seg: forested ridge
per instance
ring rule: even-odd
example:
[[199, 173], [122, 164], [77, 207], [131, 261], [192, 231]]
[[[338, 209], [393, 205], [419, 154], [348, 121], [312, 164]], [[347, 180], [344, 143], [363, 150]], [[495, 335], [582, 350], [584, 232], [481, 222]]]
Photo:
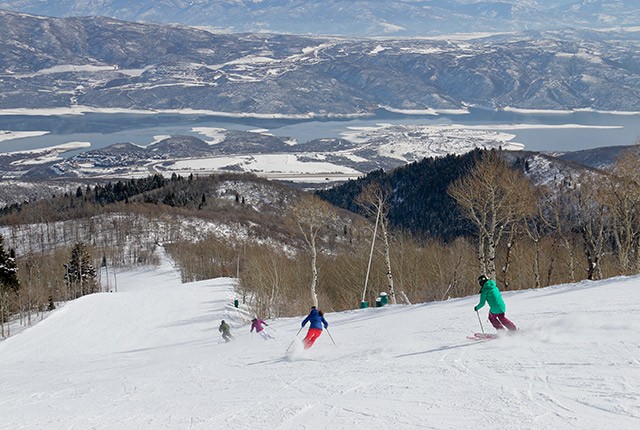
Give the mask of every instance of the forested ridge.
[[363, 177], [329, 189], [317, 191], [317, 195], [336, 206], [358, 213], [364, 214], [363, 210], [356, 202], [356, 198], [368, 184], [377, 183], [390, 189], [388, 218], [391, 228], [405, 230], [417, 235], [449, 241], [457, 237], [468, 235], [473, 232], [473, 227], [462, 215], [454, 199], [447, 194], [447, 189], [452, 182], [469, 172], [484, 153], [480, 150], [475, 150], [463, 155], [449, 155], [442, 157], [430, 157], [387, 172], [379, 170], [370, 173]]

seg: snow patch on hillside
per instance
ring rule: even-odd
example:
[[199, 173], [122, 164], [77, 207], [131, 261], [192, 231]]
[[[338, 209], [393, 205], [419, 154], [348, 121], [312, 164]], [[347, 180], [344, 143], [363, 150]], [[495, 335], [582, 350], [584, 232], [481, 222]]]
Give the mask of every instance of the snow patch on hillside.
[[207, 140], [208, 145], [213, 145], [221, 143], [225, 138], [227, 130], [222, 128], [208, 127], [193, 127], [191, 131], [204, 135], [211, 140]]

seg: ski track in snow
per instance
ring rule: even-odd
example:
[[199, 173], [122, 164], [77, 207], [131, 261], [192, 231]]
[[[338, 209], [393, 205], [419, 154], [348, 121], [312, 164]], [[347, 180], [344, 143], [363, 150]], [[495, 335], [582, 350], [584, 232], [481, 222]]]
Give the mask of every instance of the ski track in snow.
[[[604, 425], [617, 429], [640, 429], [640, 301], [639, 276], [504, 293], [508, 315], [522, 329], [517, 333], [478, 343], [465, 337], [479, 328], [473, 308], [478, 297], [407, 306], [402, 305], [326, 314], [336, 346], [325, 331], [311, 350], [303, 351], [301, 342], [305, 329], [296, 337], [303, 316], [267, 321], [276, 339], [266, 341], [249, 332], [250, 310], [233, 308], [235, 279], [225, 278], [181, 284], [179, 272], [165, 256], [161, 266], [118, 273], [118, 292], [95, 294], [65, 304], [43, 321], [0, 343], [0, 429], [339, 429], [601, 429]], [[235, 340], [224, 344], [217, 331], [221, 318], [230, 323]], [[492, 330], [482, 309], [484, 330]]]

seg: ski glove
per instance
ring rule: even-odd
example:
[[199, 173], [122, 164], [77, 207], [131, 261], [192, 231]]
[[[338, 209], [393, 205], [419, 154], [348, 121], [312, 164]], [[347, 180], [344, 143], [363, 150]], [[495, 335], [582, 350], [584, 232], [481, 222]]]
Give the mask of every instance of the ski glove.
[[478, 311], [477, 306], [474, 306], [474, 311], [477, 312]]

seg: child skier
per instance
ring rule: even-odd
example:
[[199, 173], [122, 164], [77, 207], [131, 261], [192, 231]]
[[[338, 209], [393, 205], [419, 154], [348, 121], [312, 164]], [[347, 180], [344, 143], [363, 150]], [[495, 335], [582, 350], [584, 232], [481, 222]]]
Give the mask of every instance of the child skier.
[[302, 322], [302, 327], [304, 327], [308, 321], [310, 323], [310, 327], [307, 334], [303, 340], [304, 348], [309, 349], [314, 343], [317, 339], [322, 333], [323, 326], [324, 324], [324, 328], [328, 328], [328, 324], [323, 315], [322, 311], [317, 310], [315, 306], [312, 306], [309, 314]]
[[497, 330], [504, 330], [505, 328], [511, 331], [517, 329], [514, 323], [509, 320], [505, 315], [506, 306], [498, 289], [496, 283], [485, 275], [481, 275], [478, 279], [478, 282], [481, 287], [480, 292], [480, 303], [473, 308], [476, 312], [484, 306], [486, 301], [490, 307], [490, 311], [488, 316], [491, 323]]
[[220, 326], [219, 325], [219, 330], [222, 334], [222, 336], [225, 341], [225, 342], [229, 342], [230, 340], [234, 339], [232, 335], [230, 333], [230, 328], [228, 324], [223, 320], [222, 319]]
[[251, 333], [255, 329], [257, 333], [261, 335], [261, 336], [264, 340], [273, 339], [273, 337], [265, 330], [263, 326], [268, 326], [268, 324], [262, 320], [255, 318], [253, 320], [252, 318], [252, 323], [250, 331]]

